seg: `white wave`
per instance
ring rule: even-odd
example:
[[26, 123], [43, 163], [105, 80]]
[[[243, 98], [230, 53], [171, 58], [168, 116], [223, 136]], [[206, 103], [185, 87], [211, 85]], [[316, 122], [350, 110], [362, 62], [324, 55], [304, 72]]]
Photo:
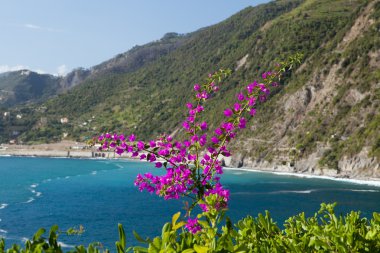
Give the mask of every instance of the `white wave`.
[[92, 175], [96, 175], [97, 173], [97, 171], [92, 171], [91, 173]]
[[314, 191], [317, 191], [312, 189], [311, 189], [309, 190], [285, 190], [281, 191], [265, 192], [240, 192], [230, 193], [233, 195], [255, 195], [272, 194], [309, 194]]
[[1, 204], [0, 205], [0, 209], [3, 209], [7, 207], [9, 205], [7, 203], [3, 203]]
[[50, 179], [46, 179], [41, 182], [46, 183], [52, 181], [52, 179], [48, 178]]
[[310, 190], [289, 190], [277, 191], [267, 193], [269, 194], [285, 194], [289, 193], [304, 194], [309, 194], [314, 191], [316, 191], [312, 189]]
[[246, 173], [243, 172], [235, 172], [231, 174], [235, 175], [241, 175]]
[[59, 245], [64, 248], [74, 248], [75, 246], [63, 243], [63, 242], [58, 241], [58, 245]]
[[36, 192], [37, 191], [33, 189], [32, 188], [31, 193], [35, 194]]
[[70, 177], [71, 176], [66, 176], [65, 179], [69, 179]]
[[36, 188], [39, 184], [37, 183], [35, 183], [29, 186], [32, 188]]
[[353, 189], [349, 189], [349, 191], [358, 192], [380, 192], [380, 190], [367, 190]]
[[34, 201], [35, 199], [32, 197], [31, 197], [26, 201], [21, 203], [30, 203]]
[[356, 184], [373, 186], [378, 187], [380, 187], [380, 180], [376, 179], [371, 180], [343, 178], [339, 178], [327, 176], [314, 175], [297, 173], [285, 172], [278, 172], [266, 170], [260, 170], [249, 168], [239, 168], [223, 167], [223, 169], [235, 171], [246, 171], [250, 172], [267, 173], [285, 176], [291, 176], [305, 178], [313, 178], [330, 180], [348, 183]]
[[36, 197], [39, 197], [43, 194], [41, 192], [36, 192]]
[[8, 233], [8, 231], [1, 229], [0, 228], [0, 233], [4, 234]]
[[0, 155], [0, 157], [12, 157], [12, 155]]

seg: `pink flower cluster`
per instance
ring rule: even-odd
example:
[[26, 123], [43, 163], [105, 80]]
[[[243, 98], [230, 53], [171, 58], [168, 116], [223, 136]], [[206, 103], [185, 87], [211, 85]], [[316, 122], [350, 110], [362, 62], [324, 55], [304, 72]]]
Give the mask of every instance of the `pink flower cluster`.
[[[107, 133], [98, 137], [97, 142], [101, 143], [101, 150], [113, 150], [119, 155], [126, 153], [152, 163], [158, 168], [165, 168], [166, 174], [157, 176], [150, 173], [136, 176], [135, 184], [140, 191], [144, 190], [162, 196], [166, 199], [177, 199], [182, 196], [192, 197], [197, 202], [211, 195], [216, 196], [217, 201], [211, 207], [209, 203], [199, 205], [205, 213], [211, 209], [221, 210], [227, 208], [229, 197], [229, 191], [220, 185], [220, 176], [223, 172], [221, 156], [227, 157], [231, 155], [231, 151], [227, 149], [228, 143], [235, 138], [238, 130], [246, 128], [248, 120], [242, 115], [246, 112], [252, 116], [256, 115], [256, 101], [264, 102], [270, 93], [269, 86], [273, 86], [273, 79], [280, 74], [273, 72], [266, 72], [262, 74], [263, 81], [248, 84], [244, 90], [237, 94], [237, 100], [232, 107], [224, 110], [225, 120], [211, 132], [207, 122], [198, 119], [205, 109], [203, 105], [205, 101], [212, 97], [214, 93], [218, 91], [220, 87], [215, 83], [223, 77], [229, 75], [228, 71], [222, 70], [209, 75], [206, 84], [194, 84], [195, 97], [193, 102], [185, 104], [189, 113], [182, 125], [188, 136], [187, 140], [175, 141], [171, 136], [163, 135], [157, 139], [146, 142], [139, 140], [132, 134], [128, 136]], [[201, 229], [196, 219], [189, 219], [186, 226], [190, 232], [195, 233]]]
[[198, 219], [196, 218], [193, 219], [189, 218], [186, 225], [185, 226], [189, 231], [190, 232], [194, 234], [195, 234], [201, 230], [201, 226], [198, 223]]

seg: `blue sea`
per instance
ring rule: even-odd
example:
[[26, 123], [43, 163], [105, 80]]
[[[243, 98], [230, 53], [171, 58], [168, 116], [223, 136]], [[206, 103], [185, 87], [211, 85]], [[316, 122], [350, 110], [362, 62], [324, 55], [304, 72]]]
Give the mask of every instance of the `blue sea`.
[[[7, 246], [13, 243], [22, 243], [26, 238], [30, 238], [41, 227], [48, 228], [57, 223], [62, 230], [82, 225], [86, 230], [81, 236], [71, 236], [61, 235], [59, 239], [63, 245], [68, 247], [80, 244], [87, 245], [92, 242], [100, 242], [106, 247], [114, 249], [114, 243], [117, 239], [117, 223], [123, 223], [127, 236], [127, 242], [136, 243], [131, 232], [135, 230], [143, 237], [151, 237], [160, 234], [162, 225], [171, 220], [171, 216], [178, 211], [184, 212], [184, 202], [175, 200], [167, 201], [145, 192], [139, 192], [133, 183], [137, 173], [153, 172], [160, 173], [158, 169], [149, 164], [135, 161], [119, 160], [101, 160], [52, 158], [0, 157], [0, 238], [5, 237]], [[277, 175], [268, 173], [233, 170], [225, 170], [222, 179], [223, 183], [231, 192], [229, 216], [235, 221], [248, 215], [256, 216], [258, 212], [270, 211], [273, 218], [281, 226], [287, 217], [305, 211], [308, 216], [318, 210], [321, 202], [338, 202], [337, 213], [345, 213], [351, 210], [361, 210], [363, 216], [372, 217], [372, 211], [380, 212], [380, 187], [314, 178], [301, 178], [288, 175]]]

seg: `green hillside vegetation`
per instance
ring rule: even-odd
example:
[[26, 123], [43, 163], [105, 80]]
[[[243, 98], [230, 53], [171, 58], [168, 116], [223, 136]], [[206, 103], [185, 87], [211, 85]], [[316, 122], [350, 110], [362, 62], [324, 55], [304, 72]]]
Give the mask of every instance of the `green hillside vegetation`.
[[[182, 134], [181, 121], [185, 112], [185, 104], [190, 98], [189, 88], [207, 73], [222, 68], [231, 68], [233, 73], [221, 88], [221, 92], [207, 105], [213, 117], [208, 119], [212, 127], [224, 120], [220, 110], [232, 102], [243, 85], [251, 82], [265, 71], [271, 69], [270, 63], [298, 52], [304, 55], [304, 64], [285, 77], [287, 85], [281, 85], [273, 94], [269, 102], [261, 105], [257, 115], [249, 124], [252, 128], [246, 131], [236, 143], [235, 150], [255, 160], [283, 160], [285, 156], [294, 160], [305, 158], [319, 150], [324, 150], [318, 165], [338, 169], [338, 161], [345, 156], [352, 156], [366, 149], [369, 156], [380, 158], [379, 99], [380, 93], [378, 83], [380, 78], [379, 65], [380, 40], [378, 33], [380, 26], [380, 3], [368, 0], [304, 0], [279, 0], [255, 7], [249, 7], [220, 23], [186, 35], [169, 34], [169, 50], [161, 51], [148, 61], [128, 70], [109, 71], [85, 81], [73, 89], [45, 103], [46, 111], [30, 108], [28, 127], [20, 125], [20, 140], [27, 142], [43, 142], [60, 140], [65, 132], [73, 139], [84, 141], [101, 132], [133, 132], [142, 139], [149, 139], [163, 132]], [[2, 130], [2, 141], [9, 140], [9, 128], [14, 121], [0, 123]], [[154, 48], [163, 43], [163, 39], [147, 45]], [[66, 125], [59, 122], [64, 116], [70, 120]], [[46, 118], [46, 124], [40, 124], [41, 118]], [[364, 18], [360, 24], [356, 25], [359, 18]], [[31, 121], [35, 126], [30, 128]]]
[[12, 106], [27, 102], [39, 102], [43, 101], [52, 96], [56, 94], [59, 89], [59, 85], [58, 78], [51, 75], [43, 74], [39, 74], [31, 71], [25, 70], [11, 72], [0, 75], [0, 105], [5, 106]]

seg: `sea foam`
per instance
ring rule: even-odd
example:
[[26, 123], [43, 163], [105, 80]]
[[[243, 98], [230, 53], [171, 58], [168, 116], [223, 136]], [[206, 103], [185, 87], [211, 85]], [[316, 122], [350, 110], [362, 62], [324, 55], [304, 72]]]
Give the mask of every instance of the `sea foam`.
[[33, 202], [35, 199], [32, 197], [31, 197], [26, 201], [21, 203], [25, 203], [25, 204]]
[[3, 203], [1, 204], [0, 205], [0, 209], [3, 209], [7, 207], [9, 205], [7, 203]]

